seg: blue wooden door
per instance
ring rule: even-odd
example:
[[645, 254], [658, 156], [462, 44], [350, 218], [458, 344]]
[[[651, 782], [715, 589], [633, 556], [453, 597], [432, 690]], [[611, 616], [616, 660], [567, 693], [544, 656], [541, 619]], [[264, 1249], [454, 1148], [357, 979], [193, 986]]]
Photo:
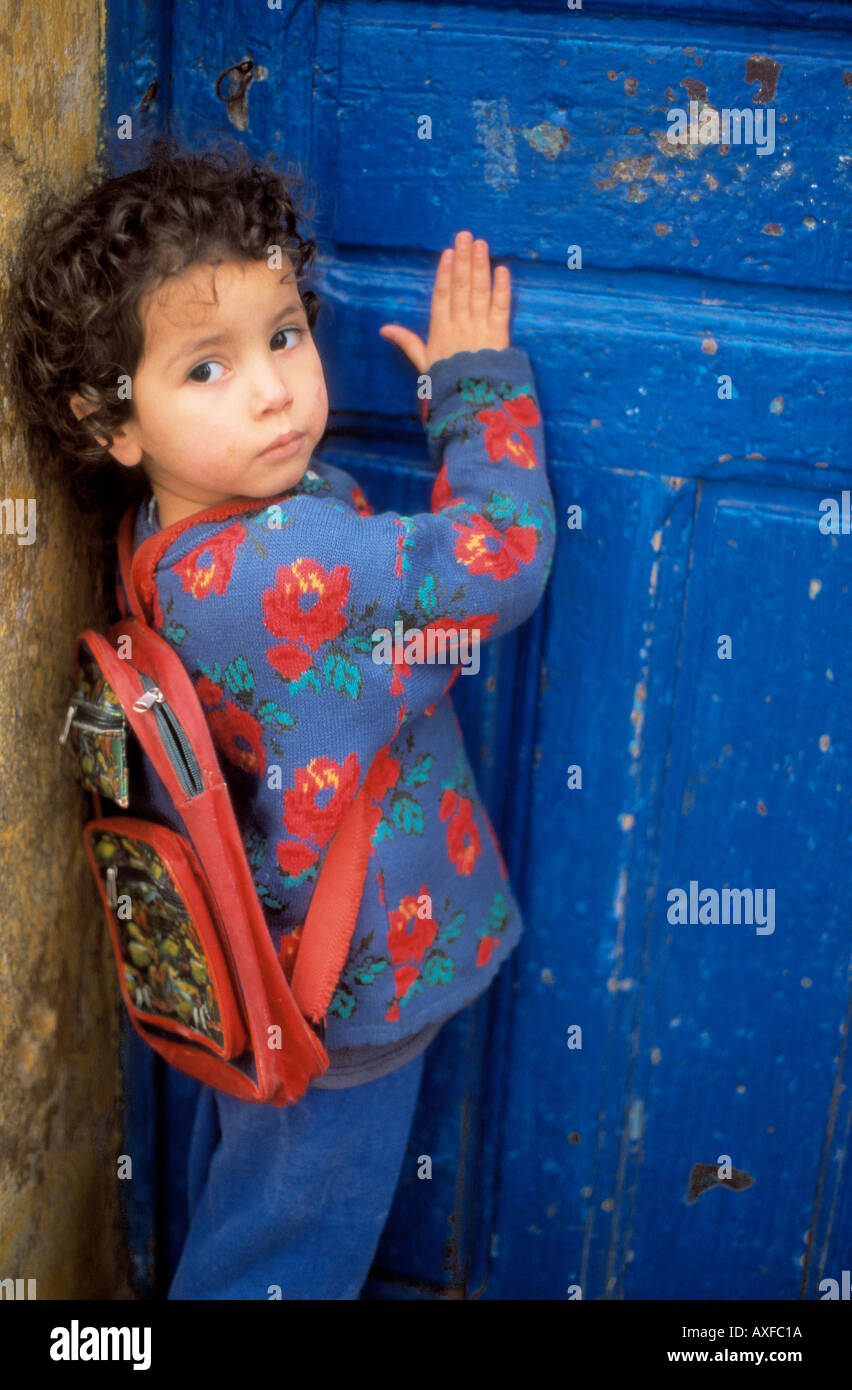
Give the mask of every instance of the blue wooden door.
[[[539, 383], [560, 532], [549, 590], [531, 622], [488, 649], [480, 678], [453, 692], [471, 757], [526, 916], [526, 937], [486, 998], [448, 1023], [431, 1048], [402, 1178], [365, 1295], [372, 1298], [819, 1299], [821, 1280], [840, 1279], [852, 1235], [849, 868], [852, 857], [849, 412], [852, 148], [852, 13], [848, 4], [718, 0], [679, 4], [447, 3], [347, 0], [256, 6], [215, 1], [141, 10], [117, 0], [108, 7], [111, 61], [106, 126], [128, 110], [197, 144], [232, 132], [261, 157], [298, 161], [313, 182], [327, 308], [317, 331], [334, 411], [324, 457], [356, 475], [376, 508], [427, 509], [430, 477], [410, 366], [376, 331], [391, 319], [425, 332], [436, 256], [461, 227], [483, 236], [514, 275], [514, 341], [529, 351]], [[133, 1213], [141, 1284], [162, 1289], [184, 1235], [182, 1168], [193, 1085], [130, 1043], [130, 1081], [138, 1118], [131, 1142], [149, 1152], [150, 1192], [137, 1191]], [[422, 1154], [432, 1157], [432, 1180], [417, 1178]]]

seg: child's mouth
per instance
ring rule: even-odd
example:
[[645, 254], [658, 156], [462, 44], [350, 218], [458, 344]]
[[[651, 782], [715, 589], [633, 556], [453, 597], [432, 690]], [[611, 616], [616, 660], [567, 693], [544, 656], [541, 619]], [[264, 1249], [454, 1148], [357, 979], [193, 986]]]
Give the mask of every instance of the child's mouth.
[[303, 432], [290, 432], [289, 434], [280, 436], [258, 456], [272, 461], [285, 458], [297, 452], [304, 438]]

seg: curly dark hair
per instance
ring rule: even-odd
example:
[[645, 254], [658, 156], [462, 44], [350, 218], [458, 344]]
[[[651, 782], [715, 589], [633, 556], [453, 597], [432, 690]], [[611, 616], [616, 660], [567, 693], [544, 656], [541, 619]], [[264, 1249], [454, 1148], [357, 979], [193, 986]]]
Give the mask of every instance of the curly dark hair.
[[[159, 135], [149, 142], [142, 167], [107, 180], [90, 171], [82, 189], [59, 198], [54, 191], [30, 204], [9, 283], [8, 313], [8, 375], [14, 407], [28, 426], [48, 444], [48, 450], [89, 506], [104, 502], [110, 487], [104, 468], [112, 469], [112, 495], [119, 491], [118, 510], [132, 496], [141, 495], [142, 470], [121, 468], [95, 436], [113, 441], [113, 431], [131, 417], [132, 401], [120, 397], [121, 377], [134, 377], [143, 351], [145, 331], [137, 307], [142, 296], [195, 261], [214, 263], [224, 255], [241, 261], [265, 259], [270, 246], [278, 245], [292, 263], [309, 324], [313, 327], [321, 306], [316, 292], [301, 289], [315, 258], [316, 242], [299, 234], [297, 204], [306, 182], [295, 168], [284, 176], [249, 155], [237, 141], [219, 140], [216, 147], [198, 153], [181, 148], [173, 137]], [[79, 422], [69, 406], [75, 393], [96, 407]]]

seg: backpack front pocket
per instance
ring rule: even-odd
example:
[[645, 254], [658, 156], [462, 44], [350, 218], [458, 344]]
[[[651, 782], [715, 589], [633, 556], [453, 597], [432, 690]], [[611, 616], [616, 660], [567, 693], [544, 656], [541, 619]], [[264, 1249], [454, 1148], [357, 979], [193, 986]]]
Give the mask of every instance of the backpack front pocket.
[[248, 1042], [236, 985], [229, 969], [230, 954], [225, 934], [215, 915], [196, 856], [188, 840], [163, 826], [131, 817], [111, 817], [92, 821], [84, 828], [86, 848], [105, 905], [125, 1004], [138, 1022], [178, 1034], [228, 1060], [245, 1052]]

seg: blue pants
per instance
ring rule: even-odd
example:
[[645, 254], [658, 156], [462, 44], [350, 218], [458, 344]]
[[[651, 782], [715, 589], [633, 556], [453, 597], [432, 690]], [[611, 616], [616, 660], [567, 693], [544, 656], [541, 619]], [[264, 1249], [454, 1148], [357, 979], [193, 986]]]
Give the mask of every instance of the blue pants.
[[190, 1141], [188, 1194], [190, 1229], [168, 1296], [169, 1300], [267, 1300], [279, 1296], [284, 1299], [357, 1300], [374, 1258], [402, 1168], [425, 1060], [425, 1051], [395, 1071], [374, 1081], [340, 1091], [310, 1088], [297, 1104], [282, 1108], [243, 1101], [203, 1085]]

